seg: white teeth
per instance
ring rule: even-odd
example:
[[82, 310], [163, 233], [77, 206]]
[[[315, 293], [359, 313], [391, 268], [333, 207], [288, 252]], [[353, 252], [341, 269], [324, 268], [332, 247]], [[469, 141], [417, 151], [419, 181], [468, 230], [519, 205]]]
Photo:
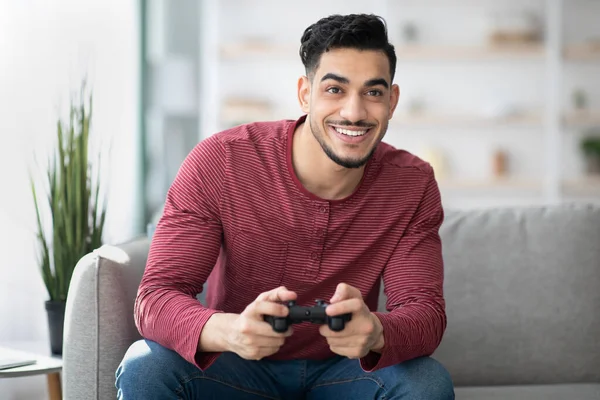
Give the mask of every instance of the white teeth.
[[341, 133], [350, 136], [360, 136], [364, 135], [367, 131], [367, 130], [358, 131], [350, 130], [334, 127], [335, 130], [339, 133]]

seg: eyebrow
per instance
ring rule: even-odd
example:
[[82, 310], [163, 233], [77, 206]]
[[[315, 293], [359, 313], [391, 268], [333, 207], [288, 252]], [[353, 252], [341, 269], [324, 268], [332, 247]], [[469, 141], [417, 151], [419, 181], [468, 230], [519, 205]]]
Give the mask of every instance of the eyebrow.
[[387, 90], [389, 87], [389, 86], [386, 80], [382, 78], [375, 78], [377, 79], [372, 79], [365, 82], [365, 86], [369, 87], [376, 86], [380, 85], [385, 87]]
[[[334, 80], [342, 84], [349, 84], [349, 80], [346, 78], [333, 73], [327, 73], [321, 78], [321, 82], [329, 79]], [[386, 80], [382, 78], [376, 78], [365, 81], [364, 86], [369, 87], [381, 85], [387, 89], [389, 86]]]
[[340, 83], [344, 84], [348, 84], [349, 82], [350, 81], [346, 78], [333, 73], [327, 73], [321, 78], [321, 82], [322, 82], [329, 79], [334, 80]]

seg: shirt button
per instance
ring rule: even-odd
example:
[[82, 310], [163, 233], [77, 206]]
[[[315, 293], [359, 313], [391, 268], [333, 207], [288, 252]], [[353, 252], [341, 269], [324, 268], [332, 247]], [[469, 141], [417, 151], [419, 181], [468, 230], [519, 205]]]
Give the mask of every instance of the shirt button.
[[317, 236], [319, 237], [323, 237], [325, 233], [325, 230], [323, 229], [318, 229], [317, 232]]
[[317, 260], [319, 256], [317, 252], [312, 252], [311, 255], [311, 259], [313, 260]]
[[320, 212], [322, 213], [326, 213], [327, 211], [327, 207], [325, 206], [321, 206], [320, 208]]

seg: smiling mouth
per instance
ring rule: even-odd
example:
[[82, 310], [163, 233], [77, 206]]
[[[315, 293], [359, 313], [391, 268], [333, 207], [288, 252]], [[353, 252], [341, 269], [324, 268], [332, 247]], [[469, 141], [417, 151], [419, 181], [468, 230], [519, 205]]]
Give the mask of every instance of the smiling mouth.
[[359, 129], [349, 129], [332, 126], [337, 132], [343, 134], [347, 136], [355, 137], [364, 135], [368, 132], [370, 128], [364, 129], [365, 128]]

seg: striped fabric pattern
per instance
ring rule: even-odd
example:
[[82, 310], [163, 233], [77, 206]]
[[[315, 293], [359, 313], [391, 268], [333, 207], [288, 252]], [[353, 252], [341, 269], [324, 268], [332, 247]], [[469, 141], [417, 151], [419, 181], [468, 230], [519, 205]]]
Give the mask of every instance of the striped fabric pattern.
[[[313, 305], [316, 299], [329, 300], [340, 282], [359, 288], [367, 305], [380, 319], [384, 328], [385, 346], [381, 354], [371, 353], [360, 360], [364, 370], [371, 371], [433, 352], [441, 340], [446, 325], [441, 244], [438, 232], [444, 216], [437, 184], [430, 165], [411, 154], [381, 143], [366, 167], [363, 179], [354, 193], [345, 199], [333, 201], [321, 199], [306, 190], [295, 175], [291, 162], [292, 136], [296, 128], [306, 120], [304, 116], [297, 120], [252, 123], [215, 134], [199, 143], [183, 163], [168, 193], [164, 212], [153, 237], [146, 270], [139, 289], [135, 307], [136, 325], [143, 336], [176, 351], [201, 369], [208, 368], [219, 354], [197, 353], [197, 345], [204, 323], [216, 312], [239, 313], [261, 293], [282, 285], [298, 293], [298, 305]], [[320, 336], [317, 325], [305, 323], [294, 326], [294, 333], [271, 359], [321, 359], [332, 356], [324, 338]], [[386, 313], [376, 312], [380, 284], [382, 277], [387, 297]], [[208, 280], [207, 304], [201, 304], [194, 298]]]

